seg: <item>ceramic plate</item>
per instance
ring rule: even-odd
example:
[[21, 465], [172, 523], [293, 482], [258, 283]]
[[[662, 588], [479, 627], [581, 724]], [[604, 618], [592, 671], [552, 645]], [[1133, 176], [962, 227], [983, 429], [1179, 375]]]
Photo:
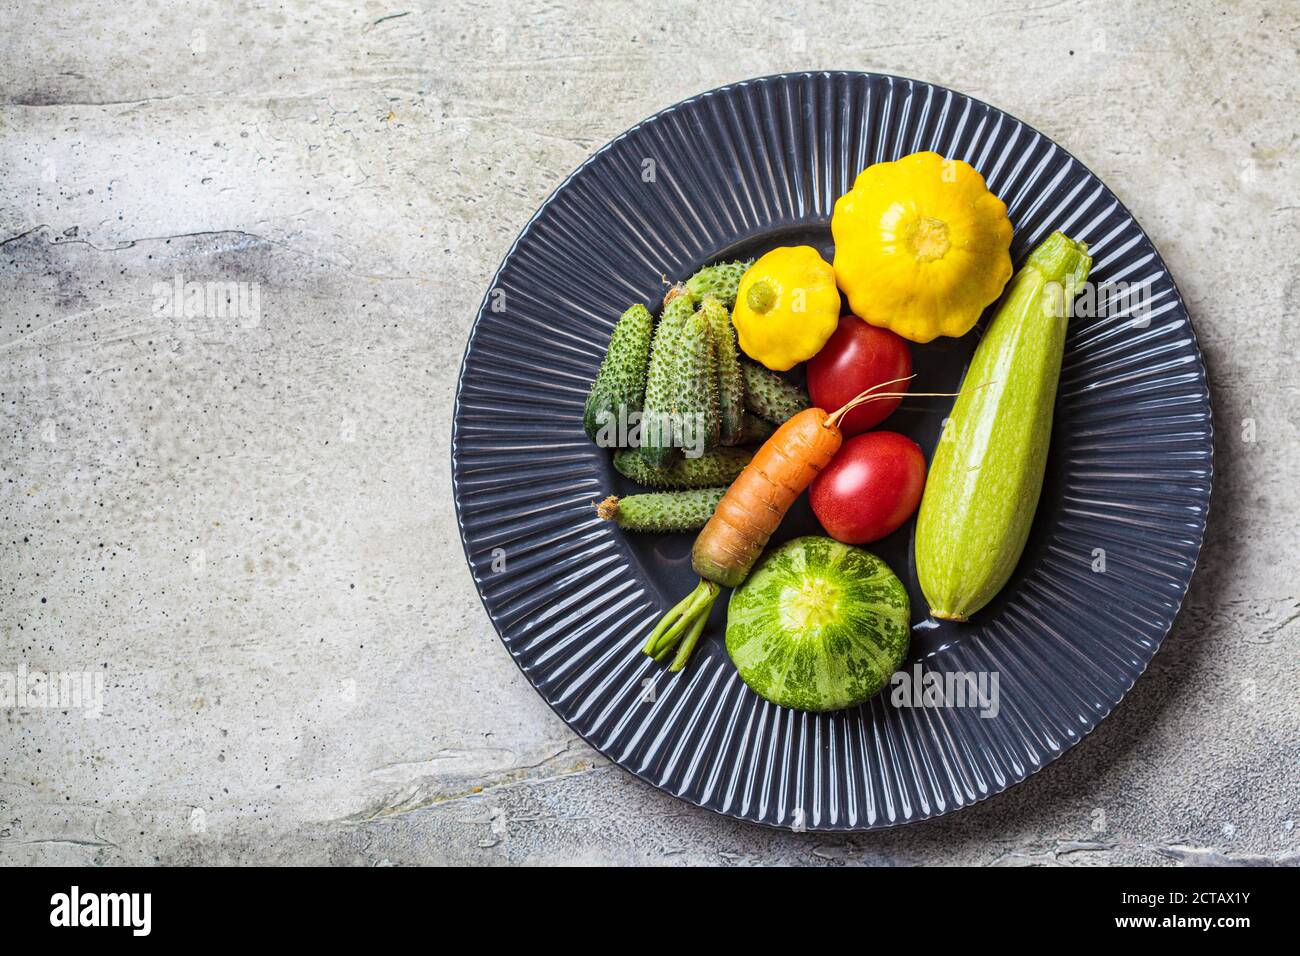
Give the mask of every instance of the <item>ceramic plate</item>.
[[[1211, 411], [1204, 363], [1185, 306], [1158, 252], [1116, 196], [1065, 150], [1015, 118], [960, 93], [908, 79], [860, 73], [807, 73], [760, 78], [708, 92], [666, 109], [604, 146], [565, 181], [527, 224], [494, 277], [470, 336], [457, 395], [452, 448], [454, 496], [466, 554], [484, 604], [507, 649], [539, 693], [576, 732], [618, 765], [684, 800], [732, 816], [775, 826], [835, 830], [880, 828], [941, 815], [1001, 792], [1055, 759], [1106, 717], [1146, 668], [1174, 621], [1198, 558], [1212, 486]], [[726, 601], [722, 599], [688, 669], [672, 676], [639, 652], [657, 617], [695, 585], [688, 555], [693, 535], [631, 536], [596, 518], [593, 501], [634, 490], [582, 431], [582, 406], [617, 317], [633, 302], [658, 303], [666, 285], [717, 259], [758, 254], [780, 244], [812, 243], [830, 260], [832, 204], [864, 166], [926, 149], [970, 162], [1009, 207], [1016, 266], [1053, 229], [1089, 243], [1094, 281], [1117, 294], [1071, 319], [1045, 484], [1028, 546], [1010, 584], [970, 625], [929, 622], [912, 559], [913, 522], [873, 546], [910, 589], [914, 616], [908, 675], [983, 675], [991, 706], [895, 706], [889, 689], [856, 709], [817, 715], [772, 706], [747, 689], [727, 657], [722, 638]], [[955, 391], [978, 337], [914, 346], [915, 391]], [[906, 400], [883, 426], [915, 438], [930, 458], [951, 399]], [[819, 530], [804, 498], [783, 523], [773, 543]]]

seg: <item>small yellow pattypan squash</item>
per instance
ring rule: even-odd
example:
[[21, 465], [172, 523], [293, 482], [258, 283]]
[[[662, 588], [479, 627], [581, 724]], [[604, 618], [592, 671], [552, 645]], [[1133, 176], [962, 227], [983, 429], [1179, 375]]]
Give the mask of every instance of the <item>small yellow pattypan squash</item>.
[[840, 312], [841, 301], [833, 268], [810, 245], [776, 248], [757, 260], [742, 276], [732, 317], [741, 350], [771, 370], [784, 371], [816, 354], [836, 329]]
[[945, 159], [934, 152], [917, 152], [893, 162], [875, 164], [860, 172], [852, 189], [837, 200], [831, 223], [836, 246], [834, 268], [839, 286], [847, 296], [853, 312], [871, 324], [887, 328], [912, 341], [925, 344], [940, 335], [960, 337], [971, 329], [986, 306], [997, 298], [1013, 272], [1009, 251], [1012, 229], [1005, 204], [988, 190], [982, 176], [966, 162]]

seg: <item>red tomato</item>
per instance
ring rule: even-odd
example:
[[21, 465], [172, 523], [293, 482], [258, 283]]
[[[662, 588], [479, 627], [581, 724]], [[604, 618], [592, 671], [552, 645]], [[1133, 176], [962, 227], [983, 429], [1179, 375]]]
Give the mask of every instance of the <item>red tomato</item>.
[[876, 431], [849, 438], [827, 467], [812, 483], [809, 491], [811, 507], [828, 534], [840, 542], [856, 545], [878, 540], [898, 529], [916, 511], [921, 499], [926, 473], [925, 457], [914, 441], [896, 432]]
[[[894, 332], [873, 326], [851, 314], [840, 319], [837, 329], [823, 347], [807, 364], [807, 378], [809, 394], [814, 405], [829, 412], [834, 411], [868, 388], [912, 375], [912, 363], [908, 342]], [[839, 424], [845, 436], [862, 433], [883, 421], [898, 405], [901, 398], [869, 402], [851, 411]], [[907, 391], [908, 382], [899, 382], [880, 391]]]

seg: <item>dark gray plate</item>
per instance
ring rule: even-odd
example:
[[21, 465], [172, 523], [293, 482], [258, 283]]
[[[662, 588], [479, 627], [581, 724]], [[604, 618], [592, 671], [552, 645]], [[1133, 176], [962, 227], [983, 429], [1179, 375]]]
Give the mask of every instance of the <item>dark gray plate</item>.
[[[1212, 485], [1211, 412], [1205, 369], [1186, 309], [1158, 253], [1126, 209], [1087, 168], [1035, 130], [988, 105], [940, 87], [895, 77], [850, 72], [771, 76], [718, 89], [670, 107], [603, 147], [559, 187], [527, 225], [496, 274], [469, 339], [457, 399], [452, 447], [454, 494], [465, 550], [483, 602], [511, 655], [544, 698], [577, 733], [619, 765], [683, 799], [745, 820], [813, 829], [871, 829], [937, 816], [1007, 789], [1076, 744], [1114, 707], [1145, 669], [1177, 614], [1199, 554]], [[686, 672], [670, 676], [638, 650], [657, 617], [695, 584], [688, 556], [693, 535], [632, 537], [597, 519], [591, 504], [608, 494], [633, 492], [581, 430], [582, 405], [617, 316], [634, 301], [655, 305], [666, 287], [707, 262], [800, 241], [816, 245], [830, 259], [832, 205], [863, 167], [922, 149], [969, 161], [1009, 207], [1016, 265], [1054, 228], [1090, 244], [1096, 283], [1149, 283], [1148, 309], [1071, 319], [1046, 480], [1029, 545], [1011, 583], [969, 626], [929, 622], [914, 571], [911, 522], [873, 547], [903, 578], [913, 601], [913, 643], [906, 669], [998, 675], [998, 710], [894, 707], [887, 691], [857, 709], [816, 716], [772, 706], [747, 690], [721, 642], [725, 599]], [[914, 347], [915, 391], [955, 391], [975, 345], [976, 334]], [[930, 456], [951, 400], [908, 400], [882, 426], [909, 434]], [[773, 542], [820, 530], [801, 499]]]

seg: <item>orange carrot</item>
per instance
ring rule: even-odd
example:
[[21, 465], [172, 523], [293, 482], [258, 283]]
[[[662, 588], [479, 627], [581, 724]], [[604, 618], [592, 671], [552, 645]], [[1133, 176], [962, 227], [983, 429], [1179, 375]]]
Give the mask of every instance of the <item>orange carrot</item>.
[[791, 505], [829, 463], [841, 446], [843, 436], [824, 410], [815, 407], [802, 410], [778, 428], [729, 487], [696, 541], [692, 553], [693, 568], [701, 577], [725, 586], [736, 587], [744, 580]]
[[831, 461], [843, 442], [838, 424], [844, 415], [859, 405], [873, 400], [900, 397], [907, 393], [874, 391], [907, 379], [895, 379], [869, 388], [832, 414], [817, 407], [806, 409], [786, 421], [764, 444], [730, 486], [694, 544], [691, 564], [701, 579], [699, 587], [665, 614], [644, 645], [644, 652], [662, 662], [680, 642], [670, 670], [681, 670], [693, 649], [719, 592], [718, 585], [734, 587], [743, 582], [793, 502]]

